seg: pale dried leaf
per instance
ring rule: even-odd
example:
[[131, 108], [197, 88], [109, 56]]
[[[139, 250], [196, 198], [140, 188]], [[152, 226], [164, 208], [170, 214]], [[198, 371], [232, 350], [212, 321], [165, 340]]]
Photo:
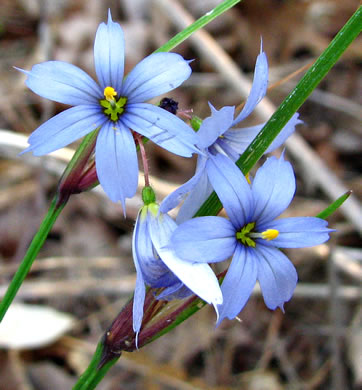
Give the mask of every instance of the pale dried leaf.
[[0, 325], [0, 347], [16, 349], [26, 349], [43, 347], [55, 341], [66, 332], [71, 329], [73, 322], [73, 317], [68, 314], [59, 312], [49, 307], [34, 305], [30, 305], [19, 303], [13, 303], [9, 309], [3, 321]]

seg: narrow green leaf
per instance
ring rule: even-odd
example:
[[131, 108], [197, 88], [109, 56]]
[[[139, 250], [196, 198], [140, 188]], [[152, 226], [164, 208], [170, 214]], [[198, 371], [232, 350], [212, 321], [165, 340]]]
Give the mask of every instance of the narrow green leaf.
[[200, 29], [204, 27], [213, 20], [243, 0], [225, 0], [220, 4], [212, 10], [197, 20], [185, 29], [176, 35], [165, 44], [154, 52], [167, 52], [171, 50], [177, 46], [188, 38], [194, 33]]
[[315, 216], [322, 219], [326, 219], [336, 211], [349, 197], [352, 193], [352, 191], [348, 191], [340, 197], [330, 205], [324, 210]]
[[[62, 184], [67, 180], [72, 180], [72, 172], [78, 168], [83, 169], [91, 149], [94, 145], [95, 140], [98, 130], [95, 130], [86, 136], [68, 164], [60, 180], [56, 194], [45, 217], [42, 222], [27, 251], [23, 260], [13, 278], [0, 304], [0, 322], [1, 322], [18, 291], [30, 270], [51, 229], [67, 202], [71, 193], [71, 188], [67, 188], [62, 188]], [[67, 183], [69, 187], [71, 187], [71, 183]]]
[[[281, 104], [253, 141], [241, 156], [236, 163], [241, 170], [246, 175], [265, 152], [268, 147], [286, 124], [305, 101], [316, 87], [335, 64], [346, 49], [361, 32], [362, 24], [362, 6], [360, 6], [331, 42], [324, 52], [320, 56], [299, 82], [294, 89]], [[221, 210], [222, 205], [214, 191], [194, 216], [216, 215]]]
[[51, 229], [60, 213], [65, 205], [66, 204], [58, 205], [57, 197], [55, 197], [52, 202], [48, 212], [43, 221], [38, 231], [34, 237], [29, 247], [23, 260], [13, 278], [0, 304], [0, 322], [3, 319], [8, 309], [16, 295], [22, 283], [26, 277], [37, 255], [44, 243]]
[[[361, 6], [317, 61], [312, 71], [317, 73], [313, 75], [307, 73], [295, 89], [282, 104], [265, 127], [239, 160], [237, 164], [242, 167], [243, 174], [246, 174], [261, 156], [278, 133], [326, 74], [346, 48], [358, 34], [357, 27], [360, 31], [361, 21]], [[101, 359], [103, 348], [103, 339], [99, 344], [91, 362], [88, 368], [74, 387], [73, 390], [93, 390], [99, 382], [104, 376], [110, 367], [115, 363], [118, 358], [111, 359], [105, 366], [100, 366]], [[152, 341], [173, 328], [200, 309], [204, 304], [202, 301], [196, 298], [189, 307], [182, 312], [173, 325], [165, 329], [153, 338]], [[214, 192], [200, 209], [197, 215], [216, 215], [221, 206]], [[193, 24], [188, 32], [183, 31], [167, 44], [161, 47], [158, 51], [166, 51], [170, 50], [185, 39], [203, 25], [194, 29], [195, 24]], [[227, 4], [231, 6], [239, 2], [237, 1], [225, 1], [220, 6]], [[294, 94], [299, 94], [298, 98], [294, 98]], [[311, 86], [305, 84], [312, 83]]]

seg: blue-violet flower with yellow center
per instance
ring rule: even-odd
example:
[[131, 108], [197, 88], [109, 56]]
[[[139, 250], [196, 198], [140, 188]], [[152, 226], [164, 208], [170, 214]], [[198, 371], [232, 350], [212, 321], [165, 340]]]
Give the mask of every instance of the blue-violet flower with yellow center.
[[198, 139], [194, 131], [180, 119], [159, 107], [144, 102], [154, 97], [172, 90], [177, 87], [191, 75], [189, 63], [176, 53], [154, 53], [142, 60], [124, 79], [124, 39], [123, 32], [119, 24], [113, 22], [109, 11], [107, 24], [103, 23], [98, 27], [94, 45], [94, 61], [98, 84], [88, 75], [76, 66], [60, 61], [50, 61], [38, 64], [32, 67], [31, 71], [20, 70], [27, 75], [26, 85], [34, 92], [43, 97], [72, 106], [44, 123], [31, 134], [28, 141], [30, 145], [23, 153], [31, 151], [37, 156], [43, 155], [63, 147], [82, 137], [95, 129], [99, 129], [95, 150], [96, 169], [99, 182], [112, 201], [121, 201], [125, 210], [125, 199], [133, 196], [137, 190], [138, 178], [138, 167], [136, 147], [131, 130], [141, 134], [171, 152], [187, 158], [199, 150], [195, 147]]
[[298, 248], [317, 245], [327, 241], [332, 230], [327, 227], [327, 221], [314, 217], [295, 217], [276, 219], [289, 205], [295, 193], [295, 177], [290, 163], [285, 161], [283, 156], [279, 159], [270, 157], [257, 172], [251, 186], [233, 162], [226, 156], [219, 154], [210, 161], [210, 180], [230, 219], [214, 216], [194, 218], [181, 224], [172, 235], [170, 245], [180, 258], [191, 262], [208, 263], [223, 261], [232, 255], [231, 263], [221, 287], [223, 295], [223, 304], [219, 306], [219, 323], [225, 318], [235, 318], [247, 302], [257, 280], [260, 285], [265, 303], [269, 309], [283, 308], [283, 304], [291, 298], [297, 283], [297, 273], [292, 263], [278, 248]]
[[[218, 111], [209, 103], [211, 111], [211, 116], [206, 118], [202, 123], [198, 131], [199, 141], [197, 145], [204, 153], [198, 155], [196, 171], [194, 176], [187, 182], [173, 192], [164, 199], [161, 210], [166, 212], [175, 207], [185, 198], [186, 198], [178, 214], [176, 221], [180, 223], [193, 217], [202, 204], [210, 195], [213, 189], [209, 179], [211, 174], [210, 161], [216, 154], [223, 154], [235, 162], [246, 149], [266, 123], [255, 126], [246, 128], [236, 128], [234, 127], [249, 116], [265, 95], [267, 91], [268, 79], [268, 64], [266, 54], [262, 50], [257, 58], [253, 82], [250, 93], [241, 112], [234, 118], [235, 107], [229, 106], [225, 106]], [[297, 125], [303, 122], [298, 119], [299, 114], [295, 113], [266, 151], [265, 153], [269, 153], [279, 147], [294, 132], [296, 124]]]

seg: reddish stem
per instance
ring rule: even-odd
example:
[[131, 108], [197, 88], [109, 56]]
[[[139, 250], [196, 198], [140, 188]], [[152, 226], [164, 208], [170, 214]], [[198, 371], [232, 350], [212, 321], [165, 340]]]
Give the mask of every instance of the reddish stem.
[[188, 119], [186, 120], [191, 120], [192, 116], [190, 115], [193, 113], [193, 109], [188, 109], [184, 110], [179, 110], [177, 113], [177, 115], [181, 118]]

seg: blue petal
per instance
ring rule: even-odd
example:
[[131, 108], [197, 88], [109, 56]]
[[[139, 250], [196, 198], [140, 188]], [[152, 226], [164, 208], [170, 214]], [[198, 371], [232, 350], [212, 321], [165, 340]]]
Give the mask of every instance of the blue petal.
[[[235, 163], [238, 159], [239, 159], [240, 155], [239, 153], [235, 151], [231, 144], [230, 144], [226, 138], [222, 137], [223, 138], [218, 138], [214, 145], [209, 148], [210, 152], [215, 155], [215, 154], [220, 153], [226, 155], [229, 159]], [[225, 134], [229, 132], [231, 130], [228, 130]]]
[[125, 213], [125, 202], [126, 196], [130, 198], [134, 196], [137, 190], [138, 178], [138, 167], [137, 154], [134, 140], [130, 130], [119, 121], [115, 123], [109, 121], [101, 129], [97, 139], [95, 155], [96, 161], [96, 167], [98, 178], [104, 190], [111, 200], [116, 202], [120, 199]]
[[192, 262], [207, 263], [223, 261], [233, 254], [237, 243], [235, 234], [235, 230], [231, 223], [227, 219], [219, 217], [208, 216], [206, 217], [199, 217], [185, 222], [176, 229], [171, 238], [171, 246], [179, 257], [185, 260]]
[[259, 226], [274, 219], [282, 213], [289, 205], [295, 193], [295, 176], [291, 164], [283, 159], [283, 155], [279, 159], [272, 157], [268, 158], [261, 168], [258, 169], [252, 184], [252, 191], [255, 202], [255, 211], [252, 220], [257, 222], [256, 226], [259, 232]]
[[235, 108], [228, 106], [224, 107], [218, 111], [209, 103], [211, 111], [211, 116], [204, 119], [197, 133], [200, 139], [197, 145], [202, 149], [208, 147], [214, 143], [220, 135], [224, 134], [230, 127], [233, 121], [234, 112]]
[[179, 54], [173, 53], [154, 53], [142, 60], [127, 76], [122, 87], [121, 95], [128, 98], [129, 103], [141, 103], [174, 89], [183, 83], [191, 75], [191, 69], [187, 62]]
[[136, 283], [134, 295], [133, 300], [133, 328], [134, 332], [138, 334], [140, 330], [142, 323], [143, 316], [143, 312], [145, 297], [145, 286], [143, 278], [141, 272], [137, 272]]
[[200, 263], [193, 263], [182, 260], [175, 254], [174, 250], [167, 245], [172, 233], [177, 227], [176, 223], [166, 214], [160, 214], [158, 218], [150, 221], [150, 232], [152, 241], [158, 254], [162, 260], [173, 273], [190, 289], [197, 295], [208, 303], [213, 304], [216, 308], [216, 305], [222, 303], [222, 296], [218, 281], [214, 273], [208, 264]]
[[195, 186], [188, 195], [185, 200], [180, 209], [176, 218], [176, 223], [180, 224], [190, 219], [194, 216], [201, 206], [211, 194], [214, 191], [208, 178], [208, 175], [205, 169], [204, 169], [201, 176], [199, 180]]
[[261, 245], [257, 245], [254, 249], [255, 255], [257, 259], [258, 279], [266, 306], [273, 310], [279, 307], [283, 310], [283, 304], [291, 299], [297, 283], [298, 277], [294, 266], [286, 256], [276, 248]]
[[282, 145], [287, 139], [295, 130], [296, 126], [303, 123], [304, 122], [297, 118], [299, 118], [299, 114], [297, 113], [296, 112], [283, 128], [265, 152], [266, 153], [270, 153]]
[[30, 136], [28, 140], [30, 146], [21, 153], [32, 151], [35, 156], [41, 156], [63, 147], [73, 142], [101, 126], [106, 120], [106, 118], [97, 106], [93, 105], [82, 106], [77, 106], [64, 111], [48, 120], [34, 131]]
[[181, 282], [177, 285], [172, 286], [166, 288], [158, 295], [155, 297], [159, 300], [163, 299], [164, 300], [168, 300], [168, 301], [176, 299], [183, 299], [188, 297], [194, 293], [186, 286]]
[[327, 228], [327, 221], [314, 217], [294, 217], [292, 218], [284, 218], [267, 223], [263, 229], [275, 229], [279, 231], [278, 237], [269, 243], [275, 246], [282, 248], [299, 248], [312, 246], [321, 244], [329, 239], [329, 234], [335, 230]]
[[159, 251], [159, 253], [162, 259], [172, 272], [176, 274], [179, 279], [195, 294], [208, 303], [214, 305], [215, 308], [223, 302], [222, 295], [218, 281], [214, 273], [208, 264], [202, 263], [193, 263], [181, 260], [175, 255], [173, 251], [164, 249]]
[[26, 85], [35, 93], [45, 98], [58, 102], [74, 106], [84, 104], [98, 104], [98, 100], [102, 98], [103, 92], [99, 86], [89, 75], [79, 68], [71, 64], [59, 61], [49, 61], [32, 66], [31, 71], [26, 71], [16, 68], [27, 75]]
[[206, 167], [210, 181], [213, 187], [221, 201], [231, 221], [236, 229], [238, 229], [250, 221], [253, 210], [253, 201], [250, 187], [242, 173], [232, 161], [227, 157], [218, 153], [215, 157], [211, 155], [207, 162]]
[[141, 213], [141, 210], [137, 218], [133, 234], [132, 243], [132, 247], [133, 257], [137, 275], [136, 284], [133, 302], [133, 329], [137, 334], [140, 330], [142, 322], [145, 296], [145, 285], [142, 273], [139, 262], [138, 255], [138, 244], [140, 232], [140, 222], [139, 218]]
[[137, 225], [137, 230], [135, 230], [133, 237], [133, 257], [137, 259], [138, 264], [143, 276], [144, 282], [153, 287], [162, 287], [169, 284], [169, 270], [155, 254], [154, 249], [150, 235], [149, 221], [151, 217], [147, 206], [144, 206], [138, 216]]
[[[224, 135], [223, 141], [227, 143], [238, 155], [241, 155], [246, 149], [258, 134], [265, 124], [265, 123], [251, 127], [236, 129], [229, 129]], [[286, 140], [295, 130], [295, 126], [304, 122], [298, 119], [299, 115], [297, 112], [284, 127], [279, 134], [274, 140], [265, 153], [269, 153], [281, 146]]]
[[244, 107], [240, 113], [233, 122], [233, 126], [245, 119], [248, 115], [249, 116], [256, 106], [263, 98], [266, 95], [268, 83], [268, 64], [266, 54], [261, 50], [261, 51], [257, 58], [255, 69], [253, 82], [251, 90]]
[[156, 218], [149, 210], [148, 206], [144, 206], [141, 213], [139, 215], [139, 226], [137, 234], [134, 235], [134, 256], [137, 257], [139, 266], [142, 272], [145, 283], [152, 287], [166, 287], [173, 286], [180, 283], [178, 279], [165, 265], [155, 251], [152, 239], [152, 233], [155, 234], [159, 233], [151, 231], [156, 227], [152, 223]]
[[162, 292], [155, 296], [157, 300], [164, 300], [171, 301], [169, 300], [179, 299], [175, 296], [179, 290], [183, 288], [189, 292], [189, 295], [193, 294], [191, 290], [189, 290], [180, 280], [179, 282], [169, 287], [164, 288]]
[[[143, 274], [143, 270], [145, 267], [147, 272], [147, 264], [155, 258], [153, 249], [153, 245], [149, 234], [148, 221], [148, 211], [147, 206], [143, 206], [139, 212], [137, 217], [135, 227], [133, 232], [132, 243], [133, 256], [138, 268]], [[146, 267], [143, 265], [146, 264]]]
[[108, 24], [101, 23], [97, 30], [94, 46], [94, 60], [97, 77], [102, 88], [102, 96], [104, 88], [111, 85], [120, 95], [124, 72], [124, 37], [122, 29], [119, 24], [112, 21], [110, 10], [108, 16]]
[[224, 318], [234, 319], [244, 307], [248, 300], [256, 283], [257, 271], [256, 261], [250, 248], [247, 248], [240, 244], [238, 244], [233, 258], [227, 273], [221, 287], [224, 299], [224, 303], [218, 307], [220, 316], [218, 321], [217, 326], [221, 323]]
[[230, 145], [235, 152], [240, 155], [244, 152], [260, 131], [263, 128], [264, 124], [254, 126], [245, 128], [237, 128], [229, 129], [224, 135], [224, 141], [229, 145]]
[[155, 143], [173, 153], [185, 157], [189, 157], [194, 153], [200, 151], [194, 146], [198, 140], [197, 134], [183, 121], [174, 115], [161, 108], [148, 104], [141, 103], [137, 104], [131, 104], [127, 105], [126, 112], [121, 118], [124, 123], [133, 130], [141, 134], [150, 139]]
[[205, 168], [206, 158], [203, 156], [198, 156], [197, 168], [194, 176], [189, 180], [174, 191], [165, 198], [163, 200], [160, 206], [160, 210], [162, 213], [166, 213], [170, 210], [176, 207], [187, 195], [191, 191], [197, 186], [202, 176], [205, 172]]

